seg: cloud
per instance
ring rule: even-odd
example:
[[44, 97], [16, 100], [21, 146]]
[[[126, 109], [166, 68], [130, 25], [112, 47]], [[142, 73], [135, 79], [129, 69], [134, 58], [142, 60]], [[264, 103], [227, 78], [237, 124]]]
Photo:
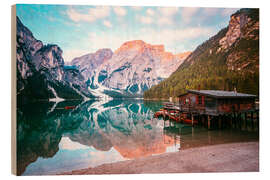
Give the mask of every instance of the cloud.
[[142, 10], [142, 7], [140, 6], [131, 6], [132, 9], [136, 11], [138, 11]]
[[[206, 27], [192, 27], [194, 28], [175, 29], [153, 30], [155, 29], [143, 29], [140, 34], [139, 38], [146, 41], [146, 42], [156, 44], [164, 44], [168, 46], [170, 46], [170, 45], [178, 42], [179, 43], [186, 40], [192, 40], [201, 37], [209, 37], [214, 34], [214, 30], [212, 28]], [[148, 35], [151, 34], [151, 36]]]
[[224, 8], [221, 13], [221, 15], [225, 16], [229, 16], [236, 12], [236, 11], [240, 9], [238, 8]]
[[206, 17], [217, 15], [220, 11], [222, 9], [218, 8], [202, 8], [202, 15], [204, 16], [208, 16]]
[[99, 6], [101, 7], [92, 8], [89, 10], [89, 14], [92, 15], [97, 19], [103, 18], [109, 16], [110, 12], [110, 7], [108, 6]]
[[173, 23], [173, 19], [170, 17], [160, 17], [158, 21], [157, 20], [157, 24], [161, 26], [164, 25], [172, 25]]
[[[229, 12], [222, 9], [212, 8], [208, 8], [205, 10], [198, 8], [168, 8], [170, 7], [163, 8], [159, 7], [155, 8], [147, 7], [145, 11], [137, 12], [131, 10], [132, 6], [128, 10], [135, 14], [135, 21], [134, 25], [126, 22], [127, 19], [130, 20], [129, 18], [124, 18], [122, 17], [128, 13], [126, 7], [112, 7], [111, 11], [115, 12], [111, 14], [115, 19], [112, 24], [111, 19], [105, 18], [105, 14], [101, 15], [95, 15], [96, 19], [100, 18], [103, 25], [112, 29], [97, 29], [93, 32], [87, 31], [83, 39], [80, 43], [80, 45], [71, 50], [66, 50], [63, 54], [65, 61], [69, 61], [76, 57], [89, 53], [92, 53], [102, 48], [109, 48], [114, 51], [127, 41], [136, 40], [142, 40], [151, 44], [164, 44], [167, 50], [172, 52], [181, 52], [184, 50], [191, 50], [204, 40], [205, 40], [212, 36], [217, 30], [216, 26], [199, 26], [190, 24], [182, 26], [179, 21], [180, 17], [187, 23], [191, 22], [193, 20], [201, 19], [204, 11], [205, 16], [218, 14], [223, 13], [225, 14]], [[75, 16], [74, 19], [87, 19], [84, 17], [79, 17]], [[141, 25], [137, 27], [135, 23], [139, 23]], [[79, 50], [80, 46], [84, 50]], [[82, 14], [75, 11], [75, 13]], [[104, 19], [101, 19], [102, 16]]]
[[101, 48], [111, 48], [113, 51], [119, 48], [124, 42], [134, 40], [142, 40], [148, 43], [153, 44], [163, 44], [167, 47], [173, 47], [176, 43], [180, 44], [184, 41], [191, 41], [197, 38], [207, 38], [214, 34], [214, 29], [207, 27], [196, 27], [192, 28], [176, 29], [177, 30], [169, 29], [162, 29], [164, 30], [149, 28], [144, 28], [137, 32], [131, 32], [123, 33], [117, 32], [120, 34], [114, 33], [95, 33], [93, 32], [88, 34], [88, 43], [90, 44], [93, 49], [92, 53]]
[[82, 21], [86, 21], [93, 22], [94, 21], [93, 17], [92, 17], [88, 14], [81, 14], [79, 13], [75, 10], [71, 8], [67, 10], [67, 14], [71, 20], [72, 20], [76, 22]]
[[154, 21], [153, 19], [153, 22], [160, 26], [166, 25], [170, 25], [174, 24], [174, 17], [177, 13], [179, 9], [176, 7], [159, 7], [156, 12], [153, 10], [149, 8], [148, 10], [147, 8], [146, 14], [150, 15], [148, 16], [154, 16], [152, 17], [157, 20]]
[[155, 11], [152, 9], [148, 8], [146, 11], [147, 14], [151, 16], [154, 16], [155, 15]]
[[190, 23], [194, 15], [198, 12], [199, 8], [192, 7], [189, 7], [185, 8], [181, 8], [181, 13], [182, 21], [185, 23]]
[[159, 7], [158, 9], [162, 16], [170, 16], [170, 17], [174, 15], [178, 12], [179, 9], [176, 7]]
[[104, 20], [103, 23], [105, 26], [111, 28], [112, 26], [111, 22], [107, 20]]
[[145, 15], [137, 15], [137, 19], [140, 23], [145, 24], [155, 24], [160, 26], [165, 25], [171, 25], [174, 23], [174, 19], [173, 19], [175, 15], [178, 11], [178, 8], [174, 7], [159, 7], [156, 11], [151, 8], [149, 8], [145, 11]]
[[97, 32], [92, 32], [88, 34], [88, 44], [91, 44], [91, 47], [90, 47], [93, 53], [99, 49], [104, 48], [109, 48], [113, 50], [115, 50], [121, 46], [128, 38], [128, 34], [123, 33], [121, 36], [117, 34], [113, 33], [108, 33], [102, 32], [96, 33]]
[[76, 22], [84, 21], [85, 22], [93, 22], [97, 20], [97, 19], [101, 19], [106, 17], [110, 15], [110, 7], [108, 6], [97, 6], [99, 7], [91, 8], [89, 9], [88, 13], [81, 13], [72, 8], [68, 9], [67, 12], [68, 17], [72, 20]]
[[153, 18], [148, 16], [137, 16], [137, 19], [143, 24], [152, 24], [153, 22]]
[[114, 31], [110, 31], [110, 33], [104, 32], [98, 31], [100, 32], [90, 32], [87, 37], [80, 43], [84, 46], [83, 50], [76, 49], [72, 50], [64, 50], [63, 55], [65, 62], [71, 61], [73, 58], [81, 56], [86, 54], [95, 52], [99, 49], [104, 48], [109, 48], [114, 51], [120, 47], [124, 43], [128, 41], [137, 40], [142, 40], [147, 43], [154, 44], [161, 44], [165, 45], [166, 50], [173, 52], [177, 51], [178, 52], [182, 52], [187, 50], [191, 50], [198, 45], [198, 38], [207, 40], [211, 36], [215, 34], [215, 30], [210, 27], [197, 27], [177, 29], [160, 29], [158, 28], [156, 29], [148, 27], [150, 28], [144, 28], [137, 31], [130, 31], [129, 29], [123, 30]]
[[119, 16], [125, 16], [127, 12], [125, 8], [124, 7], [116, 6], [118, 7], [114, 7], [113, 9], [116, 15], [117, 14]]

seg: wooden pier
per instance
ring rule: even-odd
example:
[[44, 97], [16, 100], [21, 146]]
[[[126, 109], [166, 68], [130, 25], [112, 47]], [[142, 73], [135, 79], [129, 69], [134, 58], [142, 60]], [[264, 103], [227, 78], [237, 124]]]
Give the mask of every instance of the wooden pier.
[[201, 90], [188, 90], [188, 92], [184, 94], [178, 95], [179, 103], [164, 103], [163, 107], [160, 111], [156, 112], [155, 117], [162, 117], [166, 120], [169, 119], [178, 122], [191, 124], [192, 126], [197, 125], [203, 126], [209, 129], [220, 129], [228, 127], [240, 128], [241, 124], [245, 125], [250, 124], [253, 129], [259, 128], [259, 110], [258, 106], [255, 102], [257, 96], [253, 95], [240, 93], [229, 91], [202, 90]]

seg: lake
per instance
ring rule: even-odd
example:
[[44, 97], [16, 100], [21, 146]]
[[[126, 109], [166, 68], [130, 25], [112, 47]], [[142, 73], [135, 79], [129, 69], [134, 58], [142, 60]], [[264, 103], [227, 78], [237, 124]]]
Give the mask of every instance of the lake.
[[[193, 127], [160, 119], [153, 118], [155, 111], [159, 110], [162, 106], [162, 102], [154, 101], [132, 100], [125, 100], [97, 101], [93, 101], [84, 102], [76, 101], [66, 101], [57, 103], [51, 102], [40, 102], [27, 105], [17, 108], [17, 167], [19, 175], [40, 175], [57, 174], [63, 172], [91, 167], [95, 167], [107, 163], [116, 162], [161, 154], [168, 152], [173, 152], [180, 151], [187, 148], [227, 143], [237, 142], [258, 141], [259, 137], [258, 129], [248, 126], [237, 128], [232, 128], [221, 130], [213, 130], [209, 131], [202, 127]], [[75, 109], [65, 109], [66, 106], [75, 106]]]

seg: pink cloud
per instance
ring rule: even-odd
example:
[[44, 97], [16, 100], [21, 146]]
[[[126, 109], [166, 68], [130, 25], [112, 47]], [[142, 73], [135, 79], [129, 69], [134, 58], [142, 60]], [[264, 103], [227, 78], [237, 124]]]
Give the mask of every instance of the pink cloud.
[[103, 23], [105, 26], [111, 28], [112, 26], [111, 22], [107, 20], [104, 20]]
[[159, 7], [158, 9], [162, 15], [163, 16], [171, 16], [175, 15], [178, 11], [179, 9], [176, 7]]
[[146, 24], [152, 24], [153, 23], [153, 19], [151, 17], [147, 16], [138, 16], [137, 18], [141, 23]]
[[155, 11], [152, 9], [148, 8], [146, 11], [147, 14], [151, 16], [155, 15]]
[[123, 7], [117, 6], [119, 7], [114, 7], [113, 9], [116, 15], [117, 14], [119, 16], [125, 16], [127, 12], [125, 8]]
[[181, 14], [182, 20], [186, 23], [187, 23], [191, 22], [193, 15], [194, 15], [198, 12], [199, 8], [191, 7], [187, 7], [185, 8], [181, 8]]
[[106, 6], [97, 6], [99, 7], [91, 8], [89, 9], [88, 13], [81, 13], [76, 11], [75, 9], [71, 8], [67, 10], [67, 14], [71, 20], [75, 21], [76, 22], [82, 21], [89, 22], [93, 22], [97, 20], [97, 19], [101, 19], [105, 17], [109, 16], [110, 12], [110, 7]]

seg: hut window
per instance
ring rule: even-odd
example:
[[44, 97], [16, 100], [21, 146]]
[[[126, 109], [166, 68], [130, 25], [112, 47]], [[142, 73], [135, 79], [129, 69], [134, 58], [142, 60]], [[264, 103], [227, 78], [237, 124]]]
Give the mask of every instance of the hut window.
[[205, 97], [203, 95], [202, 98], [202, 104], [204, 107], [205, 99], [204, 101]]
[[198, 96], [198, 104], [200, 104], [201, 106], [202, 102], [202, 96]]
[[215, 99], [207, 97], [206, 99], [205, 97], [205, 105], [208, 107], [213, 107], [217, 104], [216, 103]]

